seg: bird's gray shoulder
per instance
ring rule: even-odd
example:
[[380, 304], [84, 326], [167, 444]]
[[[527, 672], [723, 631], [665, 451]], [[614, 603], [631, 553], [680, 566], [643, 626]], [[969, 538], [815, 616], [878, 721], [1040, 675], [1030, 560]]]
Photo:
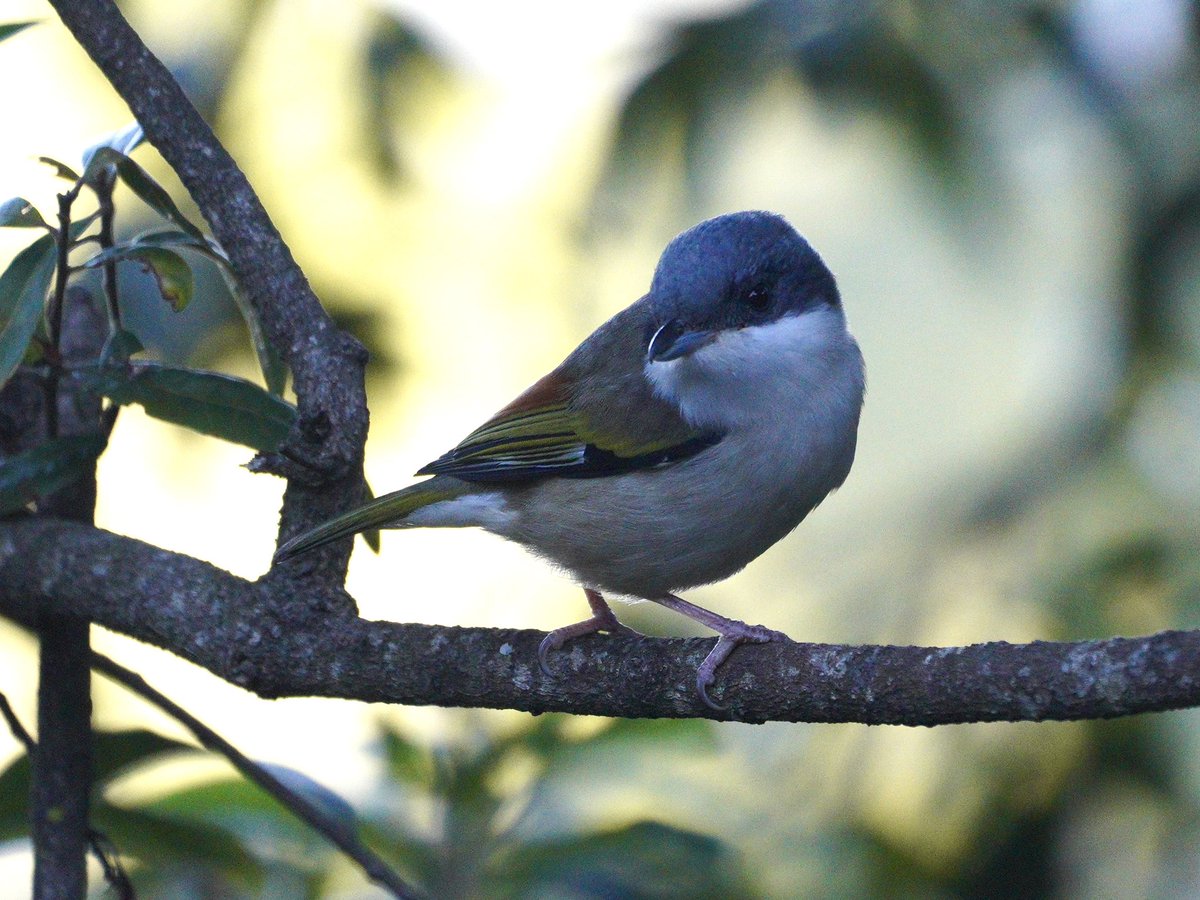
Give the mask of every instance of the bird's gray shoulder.
[[696, 439], [701, 433], [686, 422], [675, 405], [664, 400], [655, 393], [645, 374], [646, 351], [657, 324], [648, 296], [644, 297], [611, 318], [588, 337], [559, 367], [569, 385], [570, 406], [582, 419], [603, 433], [606, 444], [614, 436], [631, 446], [680, 444]]

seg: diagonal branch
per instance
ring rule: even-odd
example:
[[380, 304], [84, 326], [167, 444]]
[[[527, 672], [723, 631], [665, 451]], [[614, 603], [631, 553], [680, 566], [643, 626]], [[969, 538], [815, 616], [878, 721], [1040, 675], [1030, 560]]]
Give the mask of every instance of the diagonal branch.
[[[501, 708], [632, 717], [671, 717], [922, 725], [984, 721], [1100, 718], [1200, 705], [1200, 632], [1166, 632], [1150, 637], [1066, 643], [987, 643], [958, 648], [826, 645], [779, 642], [739, 648], [720, 672], [715, 694], [732, 708], [724, 714], [706, 708], [694, 690], [694, 674], [712, 639], [647, 639], [617, 635], [584, 637], [552, 659], [555, 677], [542, 675], [535, 654], [542, 632], [369, 622], [348, 613], [344, 598], [315, 592], [293, 599], [284, 595], [293, 589], [269, 580], [251, 583], [206, 563], [79, 524], [29, 519], [0, 524], [0, 613], [26, 622], [43, 609], [85, 616], [102, 625], [169, 650], [263, 696], [317, 696], [409, 704]], [[309, 613], [306, 619], [288, 617], [293, 601]]]
[[[300, 464], [288, 466], [283, 457], [259, 462], [259, 469], [290, 474], [282, 515], [283, 531], [290, 534], [331, 517], [362, 495], [361, 465], [368, 420], [363, 381], [366, 353], [357, 341], [336, 329], [248, 181], [163, 64], [150, 51], [111, 0], [49, 0], [64, 23], [134, 113], [148, 138], [178, 175], [230, 258], [231, 264], [273, 347], [281, 354], [293, 373], [299, 416], [284, 453]], [[312, 575], [328, 588], [342, 583], [349, 550], [344, 546], [320, 555], [327, 563]]]
[[203, 747], [226, 758], [246, 779], [256, 784], [304, 822], [341, 850], [360, 867], [371, 881], [387, 888], [398, 898], [416, 898], [418, 894], [373, 851], [362, 843], [355, 828], [339, 820], [306, 796], [290, 787], [267, 767], [252, 760], [207, 725], [147, 683], [141, 676], [103, 655], [92, 651], [92, 666], [168, 714], [188, 729]]

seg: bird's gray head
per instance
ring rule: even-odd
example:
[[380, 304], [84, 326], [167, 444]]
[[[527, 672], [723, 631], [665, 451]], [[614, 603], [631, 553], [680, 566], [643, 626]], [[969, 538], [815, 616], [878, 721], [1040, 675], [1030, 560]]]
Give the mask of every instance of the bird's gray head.
[[[810, 245], [781, 217], [766, 212], [743, 212], [711, 219], [680, 235], [665, 249], [644, 302], [644, 373], [657, 396], [675, 405], [692, 424], [731, 430], [747, 423], [773, 423], [801, 397], [821, 397], [820, 406], [857, 411], [863, 390], [862, 357], [848, 330], [833, 276]], [[806, 426], [819, 429], [825, 421], [818, 414]]]
[[834, 278], [817, 253], [782, 217], [769, 212], [753, 211], [723, 215], [701, 223], [675, 238], [663, 252], [654, 275], [649, 296], [654, 312], [651, 333], [647, 335], [647, 359], [651, 362], [664, 362], [686, 357], [730, 331], [765, 325], [818, 309], [840, 310], [840, 299]]

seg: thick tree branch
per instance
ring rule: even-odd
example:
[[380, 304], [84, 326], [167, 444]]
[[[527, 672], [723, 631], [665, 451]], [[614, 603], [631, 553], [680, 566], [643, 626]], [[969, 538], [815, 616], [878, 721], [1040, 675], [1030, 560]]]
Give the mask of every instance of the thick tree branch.
[[85, 897], [87, 890], [86, 854], [89, 844], [89, 817], [92, 759], [89, 621], [75, 615], [45, 614], [38, 618], [39, 656], [38, 729], [40, 739], [34, 756], [29, 808], [35, 860], [33, 898]]
[[714, 695], [731, 708], [718, 714], [701, 704], [694, 687], [695, 669], [711, 645], [711, 639], [642, 639], [613, 636], [584, 637], [551, 659], [557, 677], [543, 676], [535, 658], [542, 632], [369, 622], [348, 613], [344, 597], [313, 593], [298, 599], [311, 614], [304, 620], [289, 620], [279, 592], [292, 589], [271, 581], [247, 582], [209, 564], [79, 524], [30, 519], [0, 524], [0, 612], [27, 623], [41, 610], [75, 614], [167, 649], [265, 697], [320, 696], [405, 704], [503, 708], [633, 717], [683, 717], [921, 725], [985, 721], [1099, 718], [1200, 705], [1200, 632], [1167, 632], [1151, 637], [1066, 643], [984, 644], [954, 648], [819, 645], [784, 642], [741, 647], [721, 670]]
[[[90, 623], [87, 617], [46, 609], [39, 612], [38, 746], [31, 757], [33, 765], [30, 800], [30, 815], [35, 861], [33, 892], [35, 898], [84, 897], [87, 890], [86, 852], [93, 839], [89, 819], [92, 768]], [[70, 366], [98, 357], [107, 335], [105, 319], [95, 311], [88, 291], [67, 285], [67, 253], [72, 191], [60, 196], [59, 252], [50, 341], [55, 353]], [[46, 383], [45, 411], [48, 437], [94, 433], [100, 422], [101, 406], [99, 396], [82, 394], [74, 383], [59, 378], [56, 370]], [[39, 504], [39, 515], [64, 518], [89, 528], [95, 519], [96, 479], [93, 468]]]
[[[293, 374], [300, 414], [284, 454], [300, 464], [287, 466], [281, 457], [259, 465], [290, 476], [282, 514], [282, 533], [291, 534], [332, 516], [361, 497], [362, 481], [361, 463], [368, 422], [363, 381], [366, 353], [356, 340], [336, 330], [246, 178], [162, 63], [148, 49], [111, 0], [49, 0], [61, 19], [134, 113], [148, 138], [173, 168], [197, 204], [226, 253], [273, 346], [280, 352]], [[327, 588], [342, 584], [349, 549], [343, 545], [319, 555], [324, 564], [309, 574]]]

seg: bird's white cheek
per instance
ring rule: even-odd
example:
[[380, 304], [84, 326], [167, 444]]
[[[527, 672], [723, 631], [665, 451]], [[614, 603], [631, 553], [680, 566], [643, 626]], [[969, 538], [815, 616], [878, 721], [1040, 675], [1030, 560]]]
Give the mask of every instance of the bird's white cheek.
[[759, 417], [764, 409], [776, 410], [788, 408], [825, 381], [861, 381], [859, 356], [849, 335], [839, 311], [823, 308], [763, 325], [727, 331], [716, 340], [687, 357], [667, 362], [647, 362], [645, 372], [657, 395], [677, 406], [691, 425], [729, 427]]
[[753, 377], [745, 377], [743, 360], [719, 347], [724, 337], [690, 356], [667, 362], [651, 362], [646, 365], [646, 374], [656, 394], [679, 408], [683, 416], [690, 424], [700, 427], [728, 427], [740, 419], [748, 404], [753, 405], [753, 398], [745, 394], [755, 390]]

